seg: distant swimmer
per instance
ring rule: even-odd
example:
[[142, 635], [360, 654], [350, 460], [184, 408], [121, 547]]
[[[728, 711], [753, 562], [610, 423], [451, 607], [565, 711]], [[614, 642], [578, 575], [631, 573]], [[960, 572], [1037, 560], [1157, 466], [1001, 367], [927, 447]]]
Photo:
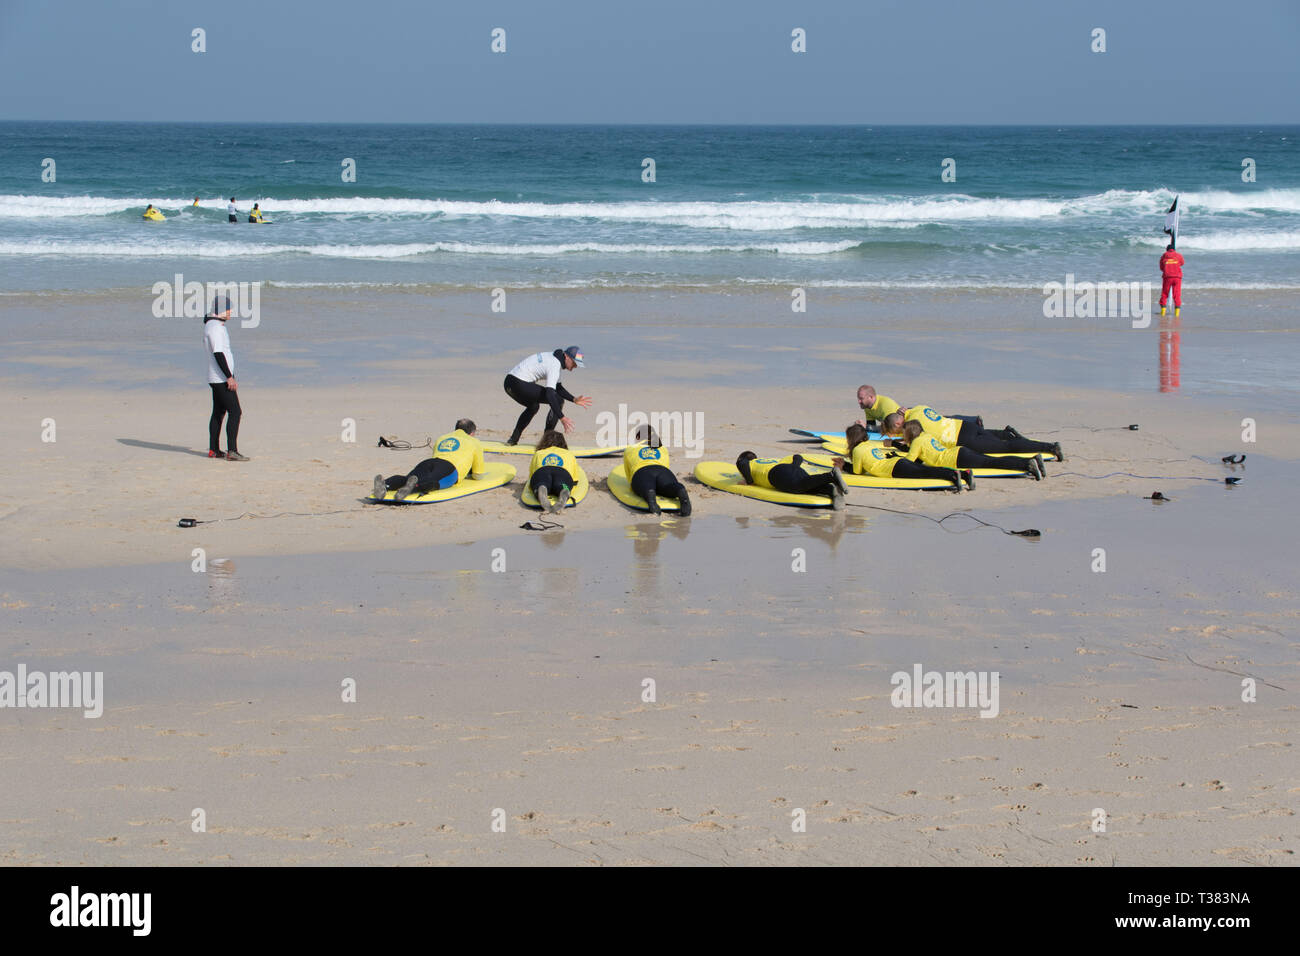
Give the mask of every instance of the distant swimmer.
[[462, 418], [457, 421], [453, 432], [441, 436], [433, 446], [434, 457], [420, 461], [408, 474], [392, 476], [386, 479], [381, 474], [374, 477], [373, 495], [374, 499], [383, 499], [388, 491], [395, 491], [394, 499], [400, 501], [413, 494], [424, 494], [432, 490], [450, 488], [463, 478], [483, 476], [485, 470], [481, 443], [474, 436], [477, 427], [472, 420]]
[[196, 196], [193, 201], [193, 207], [198, 207], [200, 203], [200, 197]]
[[238, 210], [236, 204], [236, 199], [232, 196], [228, 205], [228, 223], [238, 223]]
[[943, 480], [953, 483], [957, 492], [961, 491], [961, 476], [955, 466], [940, 466], [923, 463], [902, 455], [896, 450], [868, 442], [866, 428], [858, 423], [846, 428], [847, 456], [833, 458], [837, 467], [848, 471], [853, 474], [883, 478], [909, 478]]
[[930, 435], [926, 435], [919, 421], [909, 421], [904, 424], [903, 439], [908, 445], [906, 458], [938, 469], [956, 469], [964, 471], [969, 487], [974, 488], [974, 480], [968, 469], [985, 468], [1022, 471], [1039, 481], [1045, 476], [1040, 455], [1034, 458], [1011, 457], [995, 458], [975, 451], [968, 447], [946, 445]]
[[1171, 291], [1173, 295], [1175, 316], [1180, 316], [1182, 269], [1185, 262], [1184, 257], [1176, 251], [1174, 244], [1171, 242], [1159, 260], [1159, 264], [1163, 278], [1161, 295], [1159, 301], [1161, 316], [1166, 315], [1167, 300]]
[[1009, 426], [1000, 430], [986, 429], [974, 422], [941, 416], [929, 406], [919, 405], [911, 408], [905, 413], [894, 412], [882, 424], [882, 433], [892, 438], [901, 438], [905, 421], [917, 421], [926, 434], [947, 446], [963, 446], [984, 454], [1007, 453], [1033, 453], [1054, 455], [1059, 462], [1065, 459], [1059, 444], [1029, 440]]
[[[575, 482], [574, 474], [580, 470], [576, 458], [568, 448], [564, 437], [559, 431], [547, 430], [537, 444], [530, 466], [529, 486], [539, 501], [554, 514], [562, 512], [567, 505]], [[549, 502], [552, 495], [557, 499], [554, 503]]]
[[151, 204], [149, 204], [143, 214], [142, 218], [153, 221], [160, 221], [165, 219], [162, 213]]
[[574, 431], [575, 425], [563, 412], [564, 401], [570, 401], [584, 408], [590, 407], [592, 399], [587, 396], [573, 396], [560, 381], [561, 372], [585, 366], [581, 350], [576, 345], [565, 349], [557, 349], [550, 353], [540, 352], [525, 358], [506, 375], [504, 385], [505, 393], [524, 408], [506, 445], [517, 445], [523, 434], [543, 402], [550, 408], [546, 421], [545, 430], [550, 432], [560, 422], [568, 433]]
[[746, 483], [770, 488], [790, 494], [829, 495], [833, 510], [843, 510], [847, 487], [838, 469], [832, 468], [825, 472], [810, 473], [803, 470], [803, 457], [797, 454], [780, 459], [760, 459], [753, 451], [744, 451], [736, 460], [737, 470]]
[[658, 497], [677, 499], [680, 505], [679, 514], [684, 517], [691, 515], [692, 509], [687, 490], [670, 468], [670, 455], [663, 448], [658, 434], [648, 425], [640, 425], [634, 435], [635, 444], [625, 449], [623, 457], [624, 470], [628, 478], [632, 492], [646, 501], [652, 514], [661, 514], [662, 510], [658, 504]]
[[259, 223], [264, 221], [263, 216], [258, 203], [254, 203], [249, 215], [248, 220], [249, 223]]
[[[230, 461], [249, 461], [237, 449], [237, 439], [242, 413], [234, 371], [234, 362], [226, 323], [232, 314], [229, 297], [219, 296], [214, 301], [212, 311], [204, 320], [204, 339], [208, 370], [208, 380], [212, 394], [212, 411], [209, 423], [209, 458], [223, 458]], [[226, 420], [227, 451], [223, 453], [219, 447], [222, 419]]]

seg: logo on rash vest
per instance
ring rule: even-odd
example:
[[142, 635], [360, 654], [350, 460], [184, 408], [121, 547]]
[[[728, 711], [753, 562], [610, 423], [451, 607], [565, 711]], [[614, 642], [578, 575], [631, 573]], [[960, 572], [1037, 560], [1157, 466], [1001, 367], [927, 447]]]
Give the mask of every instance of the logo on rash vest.
[[647, 446], [640, 449], [638, 454], [641, 459], [646, 460], [658, 460], [661, 456], [659, 448], [652, 448]]
[[441, 440], [437, 447], [437, 451], [455, 451], [460, 448], [460, 444], [459, 440], [453, 437], [449, 437]]
[[942, 416], [941, 416], [931, 408], [927, 407], [923, 411], [923, 415], [932, 422], [938, 422]]
[[877, 448], [871, 449], [871, 455], [878, 460], [883, 460], [891, 456], [885, 449]]
[[774, 464], [778, 462], [778, 459], [768, 458], [758, 458], [754, 459], [753, 463], [758, 464]]
[[554, 454], [548, 454], [543, 458], [542, 465], [544, 467], [563, 467], [563, 459], [561, 456]]
[[934, 438], [929, 439], [932, 448], [937, 452], [942, 453], [948, 449]]

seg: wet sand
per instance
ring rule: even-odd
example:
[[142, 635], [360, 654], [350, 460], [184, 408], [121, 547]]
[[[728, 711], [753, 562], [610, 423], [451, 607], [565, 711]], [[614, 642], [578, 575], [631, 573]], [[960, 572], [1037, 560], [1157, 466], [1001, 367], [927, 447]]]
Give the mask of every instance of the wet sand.
[[[858, 381], [1065, 443], [1069, 458], [1043, 483], [986, 480], [971, 494], [854, 491], [846, 513], [799, 513], [692, 485], [696, 517], [651, 519], [620, 506], [602, 484], [615, 459], [585, 461], [595, 486], [559, 531], [529, 534], [515, 484], [445, 506], [393, 509], [361, 504], [374, 472], [402, 472], [422, 456], [374, 447], [380, 432], [422, 442], [467, 413], [500, 438], [514, 417], [498, 381], [523, 348], [492, 350], [497, 332], [474, 332], [435, 355], [385, 356], [341, 336], [315, 354], [271, 350], [233, 330], [237, 362], [250, 355], [241, 446], [254, 460], [240, 465], [202, 458], [207, 402], [194, 349], [153, 365], [145, 342], [116, 376], [104, 341], [27, 346], [3, 387], [3, 475], [0, 669], [104, 671], [105, 715], [93, 720], [69, 710], [0, 709], [0, 755], [12, 781], [0, 797], [7, 862], [49, 864], [497, 863], [1294, 864], [1297, 573], [1287, 503], [1300, 432], [1287, 397], [1161, 390], [1156, 369], [1141, 389], [1082, 385], [1116, 345], [1077, 339], [1054, 388], [992, 360], [961, 378], [833, 346], [731, 345], [724, 331], [671, 334], [715, 355], [617, 352], [572, 377], [597, 403], [577, 417], [585, 444], [602, 409], [678, 410], [703, 414], [705, 458], [817, 449], [788, 435], [788, 426], [844, 427]], [[1000, 674], [999, 710], [893, 707], [892, 674], [922, 669]], [[900, 354], [931, 346], [952, 364], [953, 338], [912, 332]], [[176, 518], [310, 512], [176, 528]], [[1042, 538], [1013, 538], [964, 517], [928, 522], [956, 510]], [[316, 363], [291, 382], [258, 378], [293, 361]], [[1257, 418], [1258, 442], [1242, 444], [1241, 418]], [[1245, 451], [1247, 465], [1230, 471], [1218, 457]], [[57, 442], [39, 441], [45, 417], [57, 421]], [[344, 417], [357, 421], [356, 442], [339, 440]], [[191, 831], [193, 809], [206, 811], [207, 833]], [[675, 470], [686, 475], [694, 462], [673, 448]], [[793, 810], [806, 810], [807, 832], [792, 832]], [[193, 548], [205, 549], [207, 571], [192, 571]], [[356, 680], [356, 702], [341, 699], [346, 678]]]

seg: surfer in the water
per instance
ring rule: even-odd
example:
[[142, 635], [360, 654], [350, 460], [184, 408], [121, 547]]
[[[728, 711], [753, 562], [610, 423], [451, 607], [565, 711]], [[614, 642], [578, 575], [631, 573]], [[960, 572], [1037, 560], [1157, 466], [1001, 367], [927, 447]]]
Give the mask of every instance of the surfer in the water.
[[474, 436], [476, 425], [471, 419], [459, 419], [452, 432], [440, 437], [433, 445], [434, 457], [420, 461], [408, 474], [392, 476], [386, 479], [381, 474], [374, 477], [373, 495], [374, 499], [383, 499], [388, 491], [395, 491], [394, 500], [402, 500], [413, 494], [419, 495], [433, 490], [450, 488], [463, 477], [479, 477], [484, 473], [483, 446]]
[[1159, 302], [1161, 316], [1166, 314], [1167, 301], [1171, 291], [1173, 296], [1175, 317], [1180, 315], [1181, 295], [1182, 267], [1185, 263], [1184, 257], [1176, 251], [1174, 244], [1171, 241], [1158, 262], [1163, 276], [1162, 289]]
[[834, 510], [842, 510], [847, 489], [839, 470], [832, 468], [825, 472], [809, 473], [802, 469], [803, 457], [797, 454], [780, 459], [760, 459], [753, 451], [745, 451], [736, 459], [736, 468], [746, 483], [770, 488], [790, 494], [829, 495]]
[[646, 501], [652, 514], [662, 514], [657, 497], [676, 498], [680, 506], [678, 514], [690, 517], [692, 510], [687, 490], [670, 468], [670, 455], [663, 448], [658, 434], [648, 425], [640, 425], [634, 435], [635, 444], [625, 449], [623, 459], [625, 472], [629, 479], [632, 492]]
[[1032, 459], [1014, 456], [995, 458], [962, 446], [949, 446], [926, 434], [919, 421], [907, 421], [903, 428], [903, 439], [907, 444], [906, 457], [914, 462], [919, 460], [922, 464], [942, 469], [953, 468], [965, 471], [969, 485], [973, 488], [973, 478], [967, 469], [985, 468], [1021, 471], [1040, 481], [1045, 475], [1040, 455]]
[[[579, 469], [576, 458], [568, 448], [564, 436], [557, 431], [547, 430], [537, 444], [530, 465], [529, 486], [541, 504], [552, 513], [560, 513], [566, 507], [575, 483], [574, 475]], [[555, 503], [549, 503], [552, 495], [557, 499]]]
[[259, 223], [263, 221], [263, 216], [258, 203], [254, 203], [249, 215], [248, 220], [249, 223]]
[[228, 205], [228, 223], [238, 223], [238, 210], [236, 204], [236, 198], [232, 196]]
[[1005, 453], [1033, 453], [1054, 455], [1057, 461], [1065, 461], [1060, 444], [1029, 440], [1009, 425], [1000, 430], [986, 429], [974, 422], [941, 416], [929, 406], [919, 405], [908, 409], [906, 413], [895, 412], [887, 416], [882, 423], [882, 433], [890, 438], [901, 439], [905, 421], [917, 421], [925, 433], [947, 446], [963, 446], [984, 454]]
[[[846, 429], [846, 438], [848, 449], [846, 456], [832, 458], [835, 466], [855, 474], [886, 478], [931, 479], [951, 482], [960, 493], [962, 476], [955, 467], [931, 466], [901, 455], [896, 450], [867, 442], [867, 428], [859, 424], [853, 424]], [[967, 481], [973, 483], [973, 479], [967, 474]]]
[[504, 390], [510, 397], [524, 408], [506, 445], [517, 445], [523, 433], [544, 402], [549, 408], [544, 430], [551, 432], [559, 422], [568, 433], [574, 430], [574, 423], [564, 415], [564, 401], [570, 401], [584, 408], [590, 407], [592, 399], [587, 396], [573, 396], [560, 381], [561, 372], [585, 366], [582, 352], [576, 345], [565, 349], [557, 349], [550, 353], [540, 352], [526, 358], [516, 365], [505, 377]]

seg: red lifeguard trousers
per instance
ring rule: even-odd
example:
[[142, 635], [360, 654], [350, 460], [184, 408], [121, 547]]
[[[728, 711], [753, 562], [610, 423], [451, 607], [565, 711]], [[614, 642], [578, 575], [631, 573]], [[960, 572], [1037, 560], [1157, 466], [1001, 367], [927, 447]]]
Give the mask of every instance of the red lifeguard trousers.
[[1162, 290], [1159, 302], [1160, 308], [1165, 308], [1170, 291], [1172, 290], [1175, 308], [1181, 308], [1181, 276], [1171, 276], [1167, 275], [1163, 277]]

